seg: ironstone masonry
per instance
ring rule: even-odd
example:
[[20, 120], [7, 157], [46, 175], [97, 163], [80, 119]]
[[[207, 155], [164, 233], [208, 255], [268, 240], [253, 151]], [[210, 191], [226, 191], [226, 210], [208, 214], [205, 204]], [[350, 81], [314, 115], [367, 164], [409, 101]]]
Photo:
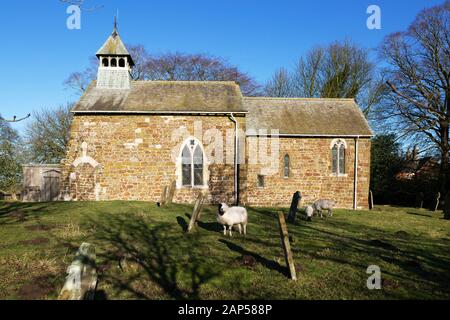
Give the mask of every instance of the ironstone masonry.
[[116, 29], [97, 53], [99, 60], [99, 80], [93, 81], [72, 111], [74, 115], [67, 155], [62, 164], [61, 199], [76, 201], [132, 200], [159, 201], [163, 188], [176, 181], [175, 203], [193, 203], [199, 192], [205, 193], [210, 203], [234, 203], [239, 196], [239, 203], [255, 206], [289, 206], [293, 192], [301, 190], [304, 204], [321, 198], [334, 199], [341, 208], [367, 208], [369, 191], [371, 130], [355, 101], [351, 99], [305, 99], [257, 98], [243, 97], [238, 84], [226, 81], [132, 81], [128, 74], [134, 64]]

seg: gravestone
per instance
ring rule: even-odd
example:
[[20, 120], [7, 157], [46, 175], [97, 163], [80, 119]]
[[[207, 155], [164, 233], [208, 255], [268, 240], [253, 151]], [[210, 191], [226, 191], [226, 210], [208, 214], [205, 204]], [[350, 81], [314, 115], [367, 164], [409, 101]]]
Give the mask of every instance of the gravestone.
[[165, 186], [162, 191], [160, 202], [159, 201], [159, 206], [162, 207], [166, 205], [167, 199], [168, 188], [169, 187]]
[[296, 281], [297, 279], [295, 266], [293, 257], [290, 244], [288, 231], [283, 212], [278, 212], [278, 219], [279, 223], [281, 240], [287, 266], [289, 270], [290, 274], [292, 280]]
[[57, 300], [94, 300], [97, 284], [96, 255], [94, 246], [88, 243], [83, 243], [78, 250], [72, 264], [68, 267], [66, 281]]
[[423, 192], [419, 192], [416, 196], [416, 208], [422, 209], [423, 208], [424, 194]]
[[372, 210], [374, 206], [373, 194], [372, 190], [369, 190], [369, 209]]
[[444, 219], [449, 220], [450, 220], [450, 191], [448, 192], [447, 193], [445, 198], [444, 213]]
[[441, 195], [439, 191], [436, 196], [436, 201], [434, 209], [434, 211], [437, 211], [439, 206], [440, 202]]
[[296, 213], [297, 215], [299, 204], [300, 206], [301, 199], [302, 197], [300, 192], [298, 191], [296, 192], [295, 192], [292, 199], [290, 208], [287, 220], [290, 223], [294, 223], [296, 218]]
[[192, 231], [196, 225], [196, 223], [198, 220], [201, 214], [201, 210], [202, 210], [205, 199], [205, 195], [202, 193], [200, 193], [197, 198], [193, 210], [188, 228], [188, 232]]
[[170, 186], [168, 190], [166, 201], [166, 204], [171, 204], [173, 201], [174, 196], [176, 188], [176, 181], [173, 181]]

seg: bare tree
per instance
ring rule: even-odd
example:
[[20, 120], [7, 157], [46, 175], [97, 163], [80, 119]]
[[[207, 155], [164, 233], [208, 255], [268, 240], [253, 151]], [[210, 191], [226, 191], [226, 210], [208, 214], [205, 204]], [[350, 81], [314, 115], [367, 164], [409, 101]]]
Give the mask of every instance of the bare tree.
[[[290, 97], [294, 96], [299, 97], [344, 98], [355, 98], [362, 108], [365, 115], [369, 114], [374, 104], [378, 103], [385, 87], [377, 78], [374, 64], [369, 59], [368, 51], [347, 41], [342, 43], [336, 42], [324, 47], [316, 47], [309, 51], [305, 57], [300, 58], [294, 69], [289, 73], [282, 68], [283, 72], [277, 71], [266, 86], [266, 95], [272, 95]], [[272, 90], [277, 87], [279, 90]]]
[[418, 15], [407, 31], [394, 33], [386, 37], [380, 48], [380, 54], [389, 65], [384, 72], [391, 92], [378, 107], [380, 119], [385, 121], [394, 130], [398, 132], [402, 131], [405, 136], [422, 143], [422, 150], [431, 145], [440, 156], [440, 167], [439, 182], [441, 195], [447, 193], [449, 185], [449, 149], [450, 89], [450, 2], [446, 0], [444, 4], [423, 10]]
[[[0, 121], [0, 191], [14, 194], [18, 191], [21, 177], [20, 150], [21, 141], [18, 132], [13, 128], [12, 128], [10, 123], [5, 121]], [[0, 119], [2, 119], [1, 114]]]
[[17, 118], [17, 117], [15, 114], [12, 119], [7, 119], [3, 118], [0, 114], [0, 122], [4, 122], [13, 123], [22, 121], [28, 119], [31, 115], [32, 114], [28, 114], [27, 116], [21, 118]]
[[103, 8], [103, 5], [98, 5], [90, 7], [86, 7], [85, 4], [85, 0], [60, 0], [60, 2], [70, 5], [74, 5], [80, 8], [80, 10], [87, 12], [92, 12], [100, 9]]
[[286, 69], [280, 68], [275, 72], [270, 80], [266, 84], [264, 90], [266, 95], [273, 97], [289, 97], [295, 94], [291, 76]]
[[68, 104], [65, 106], [61, 106], [54, 110], [44, 109], [34, 113], [32, 122], [28, 123], [26, 129], [27, 143], [31, 159], [33, 162], [42, 163], [59, 163], [65, 156], [67, 146], [70, 134], [70, 128], [72, 120], [72, 115], [70, 110], [74, 105]]
[[[127, 46], [135, 64], [132, 70], [131, 75], [134, 80], [157, 80], [174, 81], [178, 80], [193, 81], [234, 81], [240, 84], [243, 95], [258, 95], [260, 87], [256, 81], [247, 74], [241, 71], [235, 66], [231, 65], [226, 61], [218, 57], [200, 54], [167, 53], [160, 55], [150, 55], [142, 45]], [[91, 81], [96, 78], [96, 72], [98, 64], [96, 57], [91, 60], [90, 66], [85, 71], [72, 73], [64, 83], [64, 85], [69, 88], [74, 89], [78, 92], [84, 92]]]

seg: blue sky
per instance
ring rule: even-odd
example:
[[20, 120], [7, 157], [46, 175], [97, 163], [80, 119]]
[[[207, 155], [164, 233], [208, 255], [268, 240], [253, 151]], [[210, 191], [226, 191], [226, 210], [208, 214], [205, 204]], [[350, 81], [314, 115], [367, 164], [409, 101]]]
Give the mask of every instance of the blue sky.
[[[310, 48], [318, 44], [325, 44], [336, 40], [349, 39], [367, 48], [375, 48], [387, 34], [406, 29], [420, 10], [444, 2], [432, 0], [314, 0], [277, 0], [178, 0], [155, 1], [133, 0], [85, 0], [87, 6], [104, 5], [102, 9], [92, 12], [83, 12], [81, 18], [81, 30], [67, 30], [66, 23], [68, 5], [56, 0], [22, 0], [18, 1], [4, 1], [0, 9], [0, 60], [2, 64], [0, 76], [0, 113], [6, 117], [16, 114], [20, 116], [41, 108], [51, 108], [78, 99], [74, 93], [65, 89], [62, 84], [71, 72], [84, 69], [89, 63], [89, 59], [103, 43], [112, 30], [113, 18], [119, 9], [119, 33], [127, 44], [144, 44], [150, 52], [157, 53], [176, 51], [191, 53], [206, 53], [224, 57], [261, 82], [266, 81], [276, 69], [282, 66], [289, 67]], [[382, 16], [382, 30], [369, 30], [366, 26], [366, 8], [372, 4], [380, 5]], [[24, 122], [14, 126], [20, 130], [25, 126]]]

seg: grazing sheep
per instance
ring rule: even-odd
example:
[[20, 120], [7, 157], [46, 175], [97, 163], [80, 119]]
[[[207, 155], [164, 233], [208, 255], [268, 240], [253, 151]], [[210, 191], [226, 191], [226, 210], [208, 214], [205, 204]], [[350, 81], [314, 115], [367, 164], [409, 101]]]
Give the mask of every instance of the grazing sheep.
[[313, 207], [309, 205], [310, 206], [306, 206], [305, 211], [306, 217], [308, 221], [311, 221], [312, 217], [314, 213], [314, 209]]
[[224, 203], [219, 205], [217, 221], [224, 226], [224, 235], [226, 235], [227, 227], [228, 227], [230, 238], [232, 235], [232, 228], [234, 225], [238, 225], [239, 233], [242, 234], [242, 228], [243, 226], [244, 235], [246, 235], [246, 230], [248, 218], [247, 211], [244, 207], [229, 207]]
[[334, 201], [325, 199], [321, 199], [314, 202], [314, 204], [312, 206], [317, 215], [320, 215], [321, 218], [323, 218], [322, 210], [327, 210], [328, 212], [328, 216], [331, 217], [332, 217], [332, 210], [335, 206], [336, 204]]

